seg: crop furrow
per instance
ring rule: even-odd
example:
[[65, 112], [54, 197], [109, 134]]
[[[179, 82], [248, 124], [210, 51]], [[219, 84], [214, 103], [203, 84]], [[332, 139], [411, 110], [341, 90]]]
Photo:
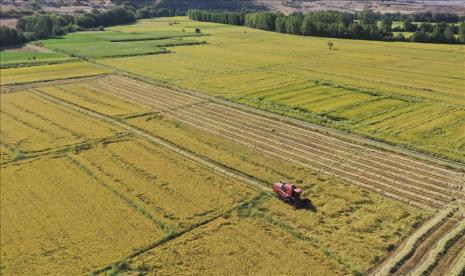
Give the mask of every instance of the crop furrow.
[[[435, 167], [411, 160], [407, 159], [408, 163], [401, 161], [399, 157], [391, 155], [370, 149], [370, 156], [364, 160], [369, 160], [376, 161], [381, 164], [385, 163], [394, 168], [403, 165], [410, 171], [418, 175], [419, 173], [423, 177], [428, 177], [430, 180], [435, 181], [435, 184], [449, 188], [452, 186], [459, 186], [457, 185], [447, 183], [459, 183], [464, 180], [458, 175], [448, 175], [452, 173], [447, 170]], [[309, 136], [303, 136], [302, 133], [313, 136], [318, 141], [332, 148], [344, 148], [350, 151], [358, 151], [361, 149], [367, 149], [367, 148], [342, 141], [335, 138], [300, 128], [295, 127], [290, 125], [268, 119], [262, 116], [259, 116], [239, 110], [224, 106], [221, 106], [221, 110], [225, 112], [228, 110], [235, 115], [230, 117], [240, 116], [239, 114], [245, 114], [247, 120], [251, 122], [253, 117], [257, 125], [269, 122], [273, 128], [281, 129], [285, 132], [292, 133], [293, 136], [298, 136], [308, 140]], [[152, 97], [156, 96], [153, 91], [146, 91], [147, 93], [142, 93], [144, 97], [148, 99], [147, 94]], [[169, 101], [179, 101], [177, 97], [169, 98]], [[335, 144], [328, 144], [327, 140], [332, 140]], [[411, 165], [420, 165], [421, 167], [412, 168]], [[135, 95], [141, 95], [140, 91], [136, 91]], [[388, 156], [390, 158], [395, 158], [395, 160], [386, 160]], [[397, 170], [402, 170], [404, 174], [407, 170], [399, 168]], [[290, 127], [296, 130], [295, 132], [291, 132]], [[168, 94], [171, 90], [164, 89]], [[183, 96], [182, 93], [177, 92], [178, 95]], [[380, 156], [378, 157], [374, 157], [375, 154]]]
[[385, 176], [405, 182], [413, 182], [420, 186], [436, 191], [465, 198], [465, 195], [457, 191], [454, 191], [438, 185], [435, 183], [431, 183], [422, 179], [413, 178], [403, 174], [403, 171], [400, 171], [394, 167], [394, 171], [383, 167], [381, 163], [371, 162], [366, 157], [362, 156], [364, 152], [354, 153], [348, 153], [335, 150], [329, 147], [319, 145], [317, 141], [310, 143], [306, 141], [296, 139], [292, 139], [292, 137], [286, 134], [282, 135], [278, 135], [274, 132], [270, 132], [269, 128], [264, 130], [260, 127], [251, 125], [244, 121], [235, 120], [233, 116], [229, 116], [225, 115], [220, 112], [216, 112], [208, 106], [204, 105], [195, 108], [194, 112], [200, 110], [207, 114], [212, 115], [211, 117], [216, 119], [223, 118], [223, 121], [254, 131], [263, 133], [266, 136], [270, 136], [284, 143], [291, 145], [291, 144], [299, 148], [306, 148], [312, 151], [316, 151], [321, 155], [329, 156], [334, 159], [334, 155], [347, 155], [346, 162], [352, 163], [355, 165], [362, 165], [371, 170]]
[[[277, 151], [285, 151], [290, 153], [296, 158], [304, 158], [306, 162], [317, 162], [325, 171], [329, 170], [333, 170], [338, 167], [336, 163], [345, 161], [342, 159], [336, 160], [323, 157], [314, 153], [306, 152], [302, 150], [294, 148], [290, 148], [286, 143], [277, 143], [269, 138], [257, 135], [251, 132], [248, 132], [238, 128], [234, 128], [226, 124], [223, 124], [209, 119], [201, 115], [189, 113], [185, 110], [177, 110], [168, 113], [174, 113], [182, 117], [189, 118], [186, 120], [193, 120], [198, 125], [204, 125], [207, 129], [215, 126], [217, 130], [224, 133], [223, 136], [230, 137], [233, 135], [239, 136], [246, 141], [253, 141], [252, 143], [261, 146], [267, 146], [273, 148]], [[372, 173], [368, 173], [366, 169], [363, 169], [352, 166], [346, 164], [346, 168], [349, 170], [355, 170], [360, 174], [364, 174], [369, 175], [369, 177], [381, 178], [387, 181], [385, 185], [395, 186], [401, 191], [407, 188], [401, 183], [395, 182], [390, 179]], [[445, 199], [437, 195], [433, 195], [429, 190], [426, 193], [431, 200], [438, 201], [439, 204], [449, 201], [449, 199]], [[408, 186], [408, 189], [425, 194], [424, 190], [415, 189], [414, 187]], [[175, 120], [180, 117], [174, 116]], [[211, 123], [206, 123], [207, 120]]]
[[[257, 139], [267, 140], [270, 144], [274, 144], [277, 146], [285, 147], [293, 151], [298, 152], [304, 156], [311, 154], [311, 158], [318, 159], [324, 159], [328, 163], [328, 167], [336, 165], [334, 163], [339, 161], [346, 165], [349, 163], [354, 167], [363, 171], [370, 171], [374, 174], [387, 181], [401, 185], [408, 183], [397, 177], [384, 172], [373, 167], [354, 162], [349, 162], [351, 156], [344, 158], [337, 155], [331, 155], [324, 151], [318, 150], [310, 146], [304, 146], [310, 150], [306, 151], [302, 149], [303, 145], [302, 143], [296, 143], [289, 140], [268, 138], [269, 133], [264, 133], [264, 135], [260, 135], [256, 129], [246, 127], [240, 123], [234, 124], [227, 120], [219, 121], [220, 116], [219, 114], [211, 116], [203, 116], [206, 114], [200, 111], [196, 112], [190, 112], [187, 110], [183, 110], [179, 112], [189, 112], [189, 115], [198, 117], [195, 118], [203, 118], [203, 120], [210, 120], [207, 118], [214, 118], [209, 122], [221, 124], [224, 127], [228, 128], [232, 131], [239, 130], [247, 135], [253, 135]], [[428, 190], [426, 193], [429, 194], [434, 199], [450, 201], [452, 198], [448, 196]], [[411, 185], [409, 186], [420, 192], [425, 193], [425, 190], [420, 187], [416, 187]]]

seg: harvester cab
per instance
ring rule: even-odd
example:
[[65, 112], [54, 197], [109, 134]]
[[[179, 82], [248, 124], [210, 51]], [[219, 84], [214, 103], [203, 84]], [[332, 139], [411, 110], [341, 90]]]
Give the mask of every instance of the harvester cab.
[[300, 189], [296, 186], [292, 184], [281, 182], [277, 182], [273, 184], [273, 191], [279, 199], [297, 208], [303, 208], [310, 203], [310, 199], [302, 199], [302, 190]]

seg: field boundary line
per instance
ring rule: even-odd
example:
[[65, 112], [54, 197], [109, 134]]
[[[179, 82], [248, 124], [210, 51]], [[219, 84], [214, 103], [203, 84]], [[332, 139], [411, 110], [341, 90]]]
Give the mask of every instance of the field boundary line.
[[[107, 72], [102, 73], [94, 74], [73, 77], [63, 78], [57, 78], [55, 79], [30, 81], [26, 82], [12, 83], [0, 86], [0, 94], [4, 94], [11, 93], [15, 92], [19, 90], [26, 90], [34, 88], [40, 86], [52, 85], [56, 82], [61, 82], [70, 81], [72, 84], [74, 80], [77, 82], [82, 79], [84, 80], [89, 79], [105, 77], [112, 74]], [[20, 86], [27, 86], [23, 87]], [[63, 83], [66, 84], [68, 83]]]
[[69, 59], [57, 60], [42, 61], [30, 62], [15, 62], [2, 64], [0, 65], [0, 69], [10, 69], [14, 68], [31, 67], [36, 66], [51, 65], [67, 63], [79, 62], [80, 60], [75, 58], [69, 57]]
[[125, 202], [127, 206], [133, 209], [147, 219], [152, 223], [160, 228], [163, 232], [167, 233], [174, 231], [172, 227], [156, 219], [152, 214], [147, 211], [142, 207], [118, 190], [107, 183], [93, 172], [87, 166], [77, 159], [70, 155], [65, 155], [64, 157], [74, 164], [78, 169], [82, 171], [116, 196]]
[[440, 211], [437, 215], [433, 217], [429, 220], [424, 223], [405, 240], [401, 244], [397, 251], [393, 255], [389, 256], [379, 265], [371, 271], [368, 271], [367, 275], [376, 276], [387, 276], [392, 274], [392, 270], [394, 270], [399, 266], [403, 264], [411, 255], [415, 250], [416, 246], [419, 242], [430, 234], [436, 228], [442, 223], [455, 213], [460, 208], [449, 203], [448, 207]]
[[128, 256], [123, 257], [120, 261], [113, 262], [99, 269], [95, 270], [90, 274], [94, 275], [98, 275], [104, 272], [114, 268], [118, 269], [121, 265], [125, 263], [129, 260], [142, 254], [157, 247], [177, 238], [207, 224], [214, 221], [219, 218], [224, 216], [244, 206], [253, 207], [261, 201], [270, 197], [266, 194], [262, 193], [249, 200], [246, 200], [233, 206], [222, 213], [219, 214], [204, 221], [196, 223], [190, 226], [183, 230], [177, 232], [173, 232], [139, 249], [135, 249], [133, 253]]
[[448, 159], [429, 153], [419, 151], [415, 151], [401, 146], [392, 144], [386, 141], [377, 141], [371, 137], [367, 137], [350, 133], [340, 130], [319, 125], [276, 113], [274, 113], [236, 102], [223, 98], [206, 94], [199, 91], [185, 89], [171, 85], [166, 82], [145, 77], [93, 61], [89, 61], [108, 69], [111, 69], [118, 75], [141, 81], [147, 84], [154, 85], [163, 90], [165, 90], [184, 93], [195, 97], [202, 98], [220, 104], [235, 108], [243, 111], [273, 119], [312, 131], [314, 131], [334, 137], [343, 140], [357, 144], [371, 147], [372, 148], [383, 150], [430, 163], [430, 164], [437, 165], [465, 173], [465, 163]]
[[209, 159], [195, 154], [181, 147], [163, 139], [155, 136], [145, 131], [117, 119], [88, 109], [54, 97], [37, 90], [33, 90], [33, 93], [54, 103], [60, 105], [65, 106], [79, 112], [92, 116], [101, 120], [109, 122], [122, 128], [153, 143], [161, 146], [197, 163], [202, 165], [222, 175], [228, 176], [240, 182], [243, 182], [251, 185], [259, 191], [269, 194], [272, 194], [272, 188], [264, 186], [267, 182], [252, 176], [248, 175]]
[[462, 220], [459, 224], [446, 235], [441, 238], [431, 250], [426, 258], [423, 263], [419, 264], [411, 273], [415, 275], [428, 275], [431, 271], [437, 264], [441, 258], [457, 240], [461, 238], [465, 233], [465, 220]]
[[459, 255], [454, 263], [451, 267], [448, 272], [451, 276], [460, 276], [465, 274], [465, 268], [463, 265], [465, 262], [465, 250], [463, 250]]
[[130, 133], [123, 132], [122, 133], [118, 133], [106, 137], [95, 139], [86, 140], [81, 142], [46, 149], [37, 151], [24, 151], [18, 152], [18, 156], [14, 159], [5, 161], [6, 162], [0, 162], [1, 169], [7, 167], [11, 165], [15, 165], [23, 161], [29, 161], [32, 159], [36, 159], [41, 157], [53, 155], [56, 156], [63, 155], [71, 151], [81, 151], [88, 150], [97, 145], [102, 144], [118, 143], [119, 142], [126, 141], [127, 138], [132, 138]]

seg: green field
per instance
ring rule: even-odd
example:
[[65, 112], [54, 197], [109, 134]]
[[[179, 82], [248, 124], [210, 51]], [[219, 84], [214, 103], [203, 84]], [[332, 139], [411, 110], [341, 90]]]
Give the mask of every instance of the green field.
[[59, 60], [68, 58], [64, 54], [53, 52], [26, 52], [11, 50], [0, 51], [1, 63], [24, 62], [40, 61], [47, 60], [47, 61], [52, 60]]
[[18, 49], [9, 49], [0, 51], [0, 67], [13, 67], [23, 65], [32, 65], [46, 63], [54, 63], [63, 62], [73, 59], [65, 54], [49, 51], [41, 52], [24, 50]]
[[109, 31], [99, 31], [97, 32], [88, 32], [72, 33], [60, 38], [42, 41], [45, 46], [56, 51], [68, 54], [72, 56], [91, 58], [115, 57], [158, 54], [170, 52], [165, 47], [202, 44], [202, 41], [197, 41], [182, 39], [184, 37], [188, 37], [201, 36], [192, 32], [172, 31], [150, 32], [134, 32], [128, 33]]
[[307, 121], [331, 127], [456, 160], [465, 161], [465, 48], [461, 45], [448, 45], [330, 39], [335, 43], [334, 51], [327, 48], [328, 38], [306, 37], [279, 34], [241, 27], [209, 23], [194, 22], [181, 17], [176, 19], [177, 25], [165, 20], [143, 20], [134, 25], [112, 27], [112, 31], [131, 32], [136, 30], [146, 32], [192, 31], [197, 25], [207, 37], [189, 39], [207, 41], [207, 45], [195, 47], [172, 47], [174, 54], [101, 60], [103, 64], [179, 87], [195, 90]]

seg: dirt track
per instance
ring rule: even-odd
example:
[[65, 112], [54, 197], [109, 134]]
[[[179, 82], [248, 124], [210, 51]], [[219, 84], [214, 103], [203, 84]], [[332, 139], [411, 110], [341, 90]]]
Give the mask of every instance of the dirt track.
[[421, 241], [416, 248], [413, 254], [393, 275], [397, 276], [406, 275], [416, 267], [425, 257], [429, 251], [440, 238], [444, 236], [454, 228], [457, 224], [457, 220], [447, 219], [426, 237], [426, 238]]
[[447, 273], [451, 267], [454, 262], [459, 261], [456, 259], [460, 257], [460, 252], [463, 252], [465, 249], [465, 235], [464, 235], [459, 239], [457, 240], [440, 260], [430, 274], [432, 276], [438, 276], [447, 275]]
[[250, 146], [263, 153], [308, 167], [375, 191], [387, 196], [410, 203], [417, 206], [427, 208], [439, 208], [456, 199], [465, 199], [465, 194], [461, 188], [465, 181], [462, 173], [408, 158], [400, 155], [373, 149], [369, 147], [348, 142], [328, 135], [247, 112], [183, 93], [152, 86], [147, 84], [120, 77], [109, 77], [87, 82], [89, 86], [103, 89], [114, 95], [139, 104], [149, 107], [153, 110], [197, 128], [226, 137], [237, 142]]

